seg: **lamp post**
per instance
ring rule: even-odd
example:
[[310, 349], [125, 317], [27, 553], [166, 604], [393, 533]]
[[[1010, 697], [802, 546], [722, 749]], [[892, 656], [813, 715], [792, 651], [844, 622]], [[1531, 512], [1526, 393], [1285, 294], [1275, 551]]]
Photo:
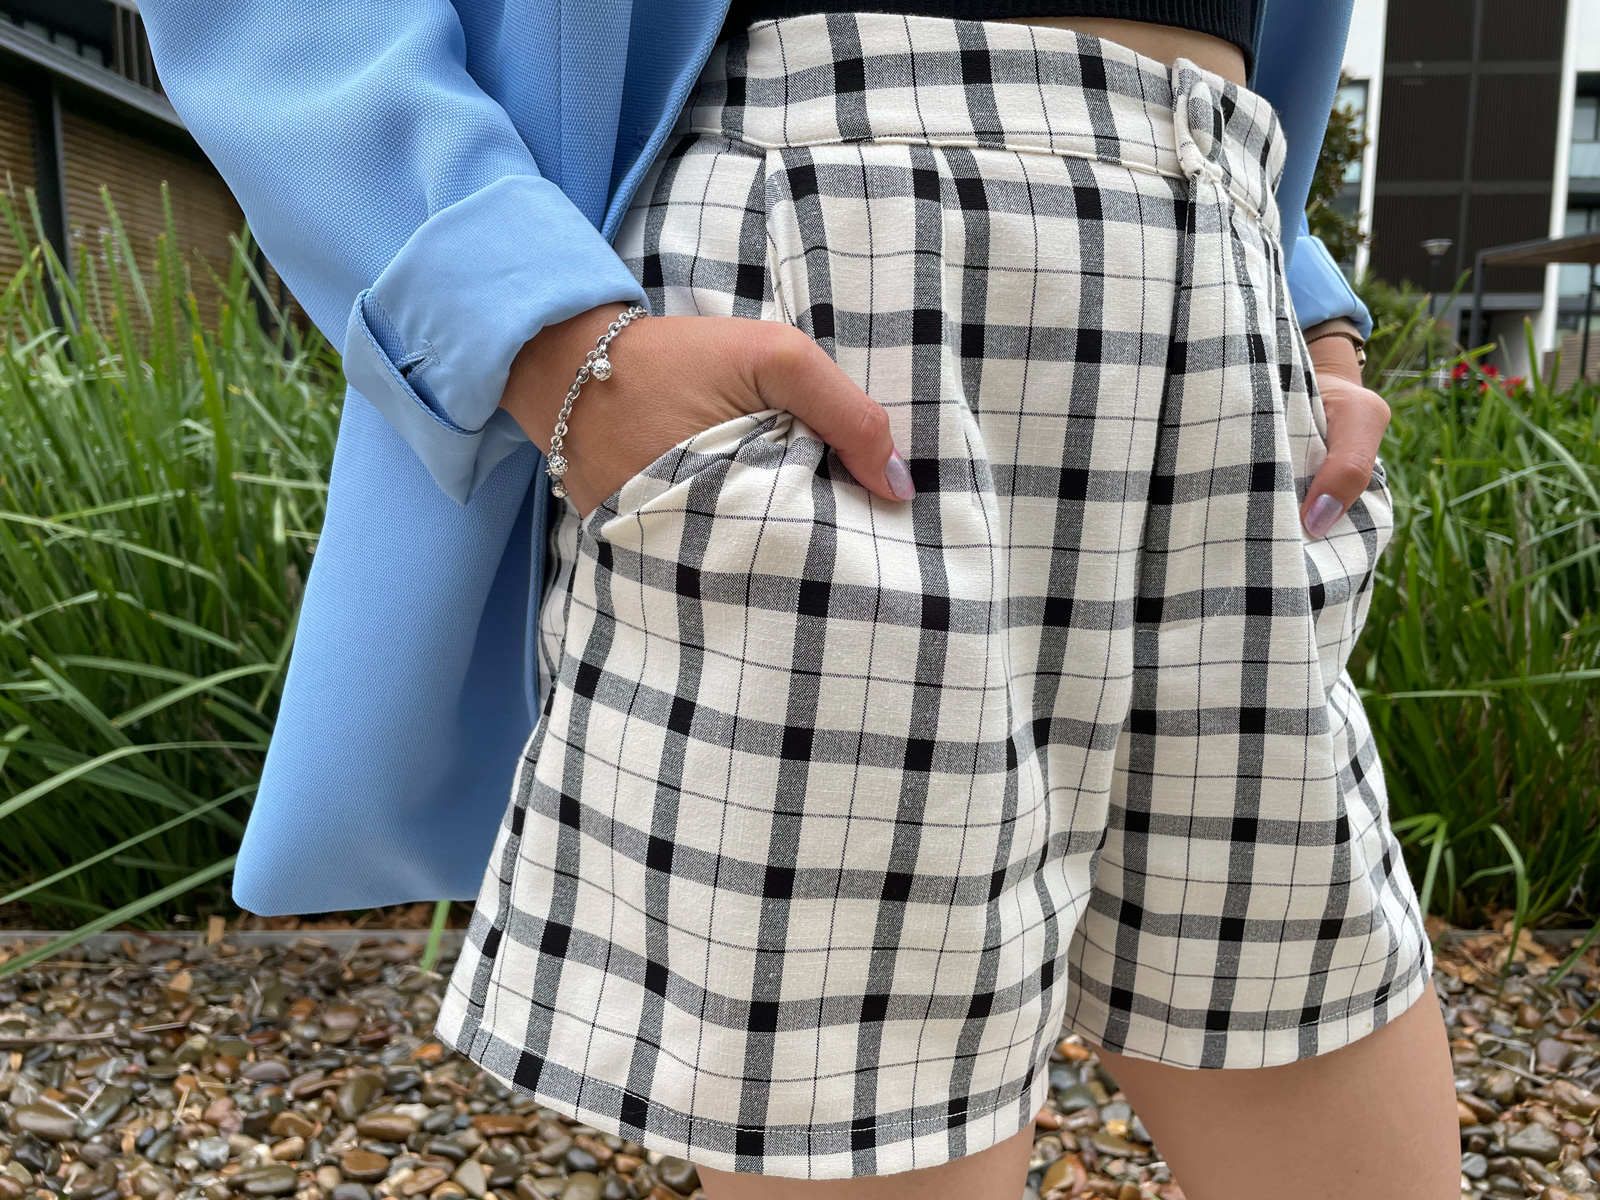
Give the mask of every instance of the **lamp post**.
[[1454, 244], [1451, 238], [1432, 238], [1421, 241], [1421, 247], [1429, 256], [1429, 285], [1428, 312], [1429, 320], [1426, 341], [1426, 369], [1431, 379], [1433, 371], [1433, 333], [1435, 313], [1436, 280], [1439, 266], [1443, 256], [1451, 250]]

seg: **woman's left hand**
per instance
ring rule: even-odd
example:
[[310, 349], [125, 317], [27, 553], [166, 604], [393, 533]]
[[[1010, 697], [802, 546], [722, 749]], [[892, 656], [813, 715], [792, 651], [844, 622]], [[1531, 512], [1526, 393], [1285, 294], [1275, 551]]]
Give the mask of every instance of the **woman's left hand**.
[[1391, 408], [1381, 396], [1364, 386], [1353, 343], [1344, 336], [1325, 336], [1310, 342], [1308, 347], [1327, 420], [1327, 457], [1312, 481], [1300, 514], [1306, 530], [1312, 537], [1322, 537], [1369, 484], [1383, 435], [1391, 419]]

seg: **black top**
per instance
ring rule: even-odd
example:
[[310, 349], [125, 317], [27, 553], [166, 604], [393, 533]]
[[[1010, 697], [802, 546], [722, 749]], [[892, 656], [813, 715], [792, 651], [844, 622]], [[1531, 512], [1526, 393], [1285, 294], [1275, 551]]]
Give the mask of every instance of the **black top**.
[[1039, 16], [1081, 16], [1129, 19], [1194, 30], [1215, 36], [1240, 47], [1245, 57], [1247, 75], [1253, 68], [1254, 0], [854, 0], [733, 0], [718, 40], [758, 20], [828, 11], [871, 11], [979, 20]]

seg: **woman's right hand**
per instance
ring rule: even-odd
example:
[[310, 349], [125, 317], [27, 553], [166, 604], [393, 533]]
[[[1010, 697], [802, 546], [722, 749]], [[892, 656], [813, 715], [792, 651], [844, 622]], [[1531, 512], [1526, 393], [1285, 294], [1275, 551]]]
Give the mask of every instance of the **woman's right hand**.
[[[909, 472], [894, 447], [886, 413], [806, 333], [786, 323], [738, 317], [650, 316], [633, 321], [612, 340], [607, 353], [614, 367], [611, 379], [585, 381], [574, 404], [565, 441], [568, 468], [564, 480], [570, 499], [584, 518], [625, 482], [677, 444], [699, 432], [741, 415], [771, 409], [791, 411], [837, 452], [857, 482], [887, 500], [908, 500], [913, 492]], [[625, 304], [606, 304], [540, 331], [516, 356], [500, 402], [541, 450], [547, 450], [557, 415], [579, 367]]]

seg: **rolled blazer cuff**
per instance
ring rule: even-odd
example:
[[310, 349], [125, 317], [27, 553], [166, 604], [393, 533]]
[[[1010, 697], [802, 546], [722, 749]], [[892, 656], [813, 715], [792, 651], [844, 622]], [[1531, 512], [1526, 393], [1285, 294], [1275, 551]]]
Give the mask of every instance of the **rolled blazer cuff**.
[[447, 496], [465, 505], [496, 465], [528, 439], [510, 415], [498, 407], [514, 356], [541, 329], [605, 303], [649, 305], [643, 287], [607, 240], [558, 187], [541, 176], [506, 176], [428, 218], [412, 235], [371, 286], [357, 297], [349, 317], [343, 365], [349, 383], [397, 429]]
[[1289, 265], [1288, 284], [1298, 322], [1303, 329], [1337, 317], [1347, 317], [1357, 326], [1363, 338], [1370, 337], [1374, 323], [1368, 309], [1355, 293], [1322, 241], [1314, 235], [1301, 231]]

